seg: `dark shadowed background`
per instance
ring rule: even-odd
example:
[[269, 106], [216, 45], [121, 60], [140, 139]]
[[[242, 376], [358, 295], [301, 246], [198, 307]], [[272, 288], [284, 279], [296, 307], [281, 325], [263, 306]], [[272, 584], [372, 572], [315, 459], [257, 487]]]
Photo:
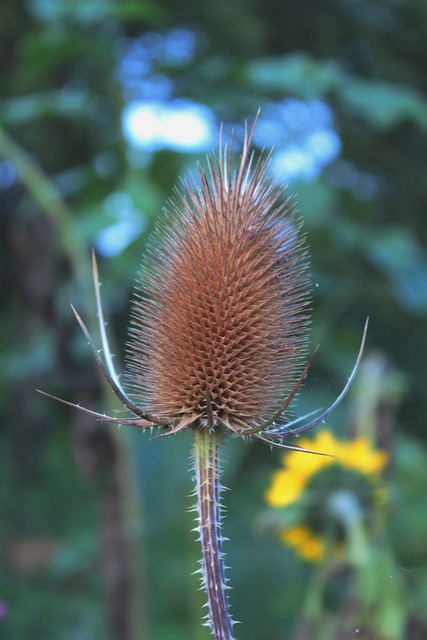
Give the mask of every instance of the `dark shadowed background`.
[[[253, 120], [259, 106], [261, 114], [255, 137], [255, 148], [274, 146], [271, 171], [289, 183], [288, 193], [296, 196], [311, 254], [313, 293], [312, 343], [322, 345], [294, 412], [301, 414], [330, 402], [342, 388], [354, 361], [366, 316], [370, 316], [365, 368], [351, 396], [327, 423], [340, 438], [350, 437], [352, 426], [365, 414], [378, 444], [391, 454], [386, 479], [390, 496], [383, 533], [395, 571], [379, 586], [386, 599], [390, 580], [400, 585], [387, 602], [390, 617], [398, 616], [404, 636], [376, 623], [374, 608], [359, 608], [362, 587], [346, 579], [351, 595], [344, 603], [334, 596], [322, 604], [334, 630], [306, 631], [319, 568], [299, 559], [260, 524], [270, 479], [282, 456], [254, 443], [231, 442], [226, 451], [225, 477], [226, 533], [232, 608], [237, 619], [236, 636], [248, 640], [351, 640], [424, 640], [427, 636], [425, 605], [427, 598], [427, 465], [425, 416], [427, 412], [427, 223], [427, 3], [423, 0], [239, 0], [235, 2], [127, 0], [3, 0], [0, 9], [0, 398], [2, 413], [0, 440], [0, 637], [13, 640], [203, 640], [210, 636], [200, 625], [201, 595], [195, 575], [199, 551], [193, 534], [189, 436], [152, 441], [140, 432], [101, 423], [35, 393], [37, 387], [99, 411], [119, 409], [101, 379], [68, 303], [73, 302], [98, 339], [90, 269], [90, 248], [97, 250], [105, 306], [119, 371], [124, 350], [132, 288], [147, 238], [179, 176], [216, 147], [221, 122], [227, 135], [235, 124], [236, 146], [241, 142], [244, 119]], [[339, 624], [354, 612], [360, 617], [349, 633]]]

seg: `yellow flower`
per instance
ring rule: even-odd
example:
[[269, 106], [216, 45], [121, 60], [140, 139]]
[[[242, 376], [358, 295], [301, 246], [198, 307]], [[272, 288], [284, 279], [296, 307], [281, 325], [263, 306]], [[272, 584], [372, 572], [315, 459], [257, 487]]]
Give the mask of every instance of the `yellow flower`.
[[283, 507], [297, 500], [304, 489], [304, 478], [300, 475], [291, 473], [293, 472], [281, 470], [276, 473], [274, 479], [273, 483], [267, 494], [267, 503], [274, 507]]
[[[367, 437], [361, 436], [347, 442], [337, 440], [329, 429], [323, 429], [313, 439], [302, 438], [299, 446], [329, 455], [305, 455], [297, 451], [291, 451], [282, 457], [282, 468], [275, 472], [271, 485], [266, 494], [266, 501], [272, 508], [281, 509], [286, 522], [286, 508], [294, 504], [304, 505], [300, 508], [300, 524], [295, 524], [294, 518], [292, 526], [280, 525], [280, 539], [286, 544], [292, 547], [300, 557], [312, 562], [319, 562], [325, 557], [326, 543], [322, 537], [322, 533], [331, 530], [329, 522], [321, 523], [330, 516], [327, 505], [328, 495], [348, 485], [366, 509], [383, 505], [386, 500], [385, 489], [378, 482], [381, 474], [388, 460], [386, 451], [375, 450]], [[342, 482], [339, 476], [328, 476], [328, 480], [316, 484], [316, 480], [324, 478], [323, 473], [329, 469], [343, 473]], [[339, 540], [335, 540], [335, 547], [339, 546]]]
[[340, 460], [341, 465], [367, 475], [368, 476], [378, 477], [387, 462], [388, 458], [386, 451], [376, 451], [372, 450], [368, 437], [359, 437], [343, 445]]
[[280, 537], [283, 542], [293, 548], [301, 557], [310, 561], [317, 562], [323, 559], [325, 552], [325, 546], [324, 542], [312, 534], [308, 528], [304, 526], [295, 526], [283, 530]]

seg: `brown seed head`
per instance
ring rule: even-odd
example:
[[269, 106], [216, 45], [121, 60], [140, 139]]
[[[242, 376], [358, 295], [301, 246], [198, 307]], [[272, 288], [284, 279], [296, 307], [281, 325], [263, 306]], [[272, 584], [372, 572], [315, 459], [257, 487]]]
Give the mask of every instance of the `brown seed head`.
[[152, 241], [141, 274], [138, 294], [134, 304], [130, 343], [128, 347], [128, 377], [134, 390], [134, 397], [154, 414], [182, 427], [192, 424], [201, 427], [207, 424], [209, 414], [218, 428], [228, 427], [239, 431], [255, 427], [272, 417], [280, 404], [293, 387], [305, 360], [309, 318], [307, 313], [308, 295], [307, 257], [298, 234], [300, 223], [295, 217], [288, 203], [280, 204], [284, 189], [265, 175], [269, 157], [261, 157], [252, 170], [253, 156], [249, 150], [253, 132], [245, 135], [244, 147], [236, 169], [232, 169], [232, 152], [221, 146], [218, 159], [212, 157], [208, 162], [208, 174], [199, 168], [200, 186], [193, 180], [184, 180], [182, 192], [178, 191]]

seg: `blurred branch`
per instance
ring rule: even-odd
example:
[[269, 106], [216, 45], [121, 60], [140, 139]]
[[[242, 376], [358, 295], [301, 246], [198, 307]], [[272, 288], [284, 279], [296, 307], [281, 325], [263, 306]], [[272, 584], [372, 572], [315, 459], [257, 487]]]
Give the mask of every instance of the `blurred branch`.
[[6, 159], [13, 164], [15, 170], [21, 180], [33, 197], [40, 205], [56, 224], [67, 222], [67, 217], [72, 215], [71, 211], [63, 201], [59, 192], [53, 183], [42, 171], [39, 166], [26, 151], [19, 146], [5, 131], [1, 126], [0, 129], [0, 154]]
[[[144, 583], [141, 548], [139, 543], [142, 519], [137, 479], [134, 471], [133, 446], [130, 441], [132, 434], [126, 430], [121, 431], [111, 430], [110, 435], [116, 454], [115, 463], [110, 469], [113, 489], [108, 496], [104, 496], [105, 504], [109, 500], [115, 503], [114, 495], [117, 486], [119, 493], [119, 503], [116, 507], [122, 515], [120, 524], [113, 517], [113, 524], [117, 535], [121, 536], [119, 548], [123, 547], [125, 557], [114, 559], [124, 564], [130, 586], [129, 601], [124, 601], [124, 611], [118, 611], [117, 602], [113, 612], [109, 606], [109, 613], [111, 619], [112, 640], [137, 640], [144, 635], [143, 627]], [[60, 244], [69, 261], [73, 276], [84, 299], [83, 305], [89, 310], [92, 301], [90, 264], [86, 247], [82, 247], [75, 233], [74, 221], [75, 216], [50, 177], [44, 173], [35, 159], [24, 149], [0, 126], [0, 156], [12, 164], [17, 175], [29, 194], [49, 218], [59, 233]], [[117, 590], [117, 586], [114, 582], [119, 573], [110, 571], [110, 581], [106, 580], [107, 601]], [[113, 545], [105, 549], [106, 554], [117, 548], [117, 540], [113, 537]], [[106, 393], [106, 386], [102, 384], [107, 404], [111, 404], [111, 395]], [[103, 528], [106, 528], [111, 519], [107, 512], [107, 520], [104, 516]], [[89, 319], [88, 325], [96, 326], [94, 320]], [[123, 614], [125, 614], [126, 625], [123, 624]], [[106, 544], [111, 540], [111, 534]]]
[[85, 253], [74, 239], [73, 229], [70, 221], [73, 219], [73, 212], [64, 201], [61, 194], [54, 183], [42, 170], [39, 165], [28, 152], [24, 149], [0, 126], [0, 155], [13, 165], [14, 169], [20, 180], [34, 200], [48, 216], [59, 232], [61, 237], [61, 244], [66, 252], [75, 278], [87, 301], [89, 294], [88, 282], [90, 282], [90, 274], [88, 261]]

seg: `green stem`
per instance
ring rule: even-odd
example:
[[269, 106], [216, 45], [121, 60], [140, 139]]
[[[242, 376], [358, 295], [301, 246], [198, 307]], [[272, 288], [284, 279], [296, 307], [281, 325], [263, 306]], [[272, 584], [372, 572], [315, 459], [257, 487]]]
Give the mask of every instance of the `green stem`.
[[[89, 309], [92, 301], [90, 284], [92, 279], [90, 271], [86, 247], [82, 246], [75, 231], [75, 216], [51, 178], [45, 174], [36, 159], [23, 148], [0, 125], [0, 155], [10, 162], [21, 182], [34, 201], [38, 204], [58, 231], [60, 244], [68, 259], [74, 279], [77, 284], [84, 299], [83, 306]], [[144, 585], [143, 572], [138, 570], [143, 564], [139, 533], [142, 520], [136, 474], [132, 472], [134, 466], [132, 433], [113, 431], [116, 450], [118, 454], [117, 471], [127, 533], [128, 561], [127, 569], [131, 586], [131, 593], [128, 610], [129, 637], [135, 640], [144, 636], [144, 616], [142, 603], [144, 602]], [[107, 403], [112, 395], [106, 393]], [[93, 322], [89, 321], [89, 327]]]
[[33, 199], [47, 215], [59, 232], [61, 243], [66, 252], [73, 271], [74, 276], [88, 303], [89, 299], [89, 284], [91, 280], [86, 253], [75, 238], [73, 224], [74, 217], [72, 211], [67, 205], [52, 179], [44, 173], [37, 161], [23, 148], [0, 126], [0, 157], [3, 157], [11, 163], [17, 175]]
[[0, 127], [0, 155], [7, 159], [13, 166], [17, 174], [30, 193], [39, 204], [50, 216], [54, 220], [59, 224], [64, 223], [71, 213], [51, 179], [46, 176], [31, 155], [27, 152], [10, 137], [2, 127]]
[[221, 438], [217, 433], [208, 429], [202, 430], [197, 429], [194, 433], [194, 446], [193, 450], [200, 539], [202, 551], [201, 572], [203, 585], [207, 596], [208, 620], [214, 640], [233, 640], [232, 624], [226, 592], [225, 576], [222, 548], [220, 496], [221, 487], [220, 482], [220, 464], [219, 453]]

